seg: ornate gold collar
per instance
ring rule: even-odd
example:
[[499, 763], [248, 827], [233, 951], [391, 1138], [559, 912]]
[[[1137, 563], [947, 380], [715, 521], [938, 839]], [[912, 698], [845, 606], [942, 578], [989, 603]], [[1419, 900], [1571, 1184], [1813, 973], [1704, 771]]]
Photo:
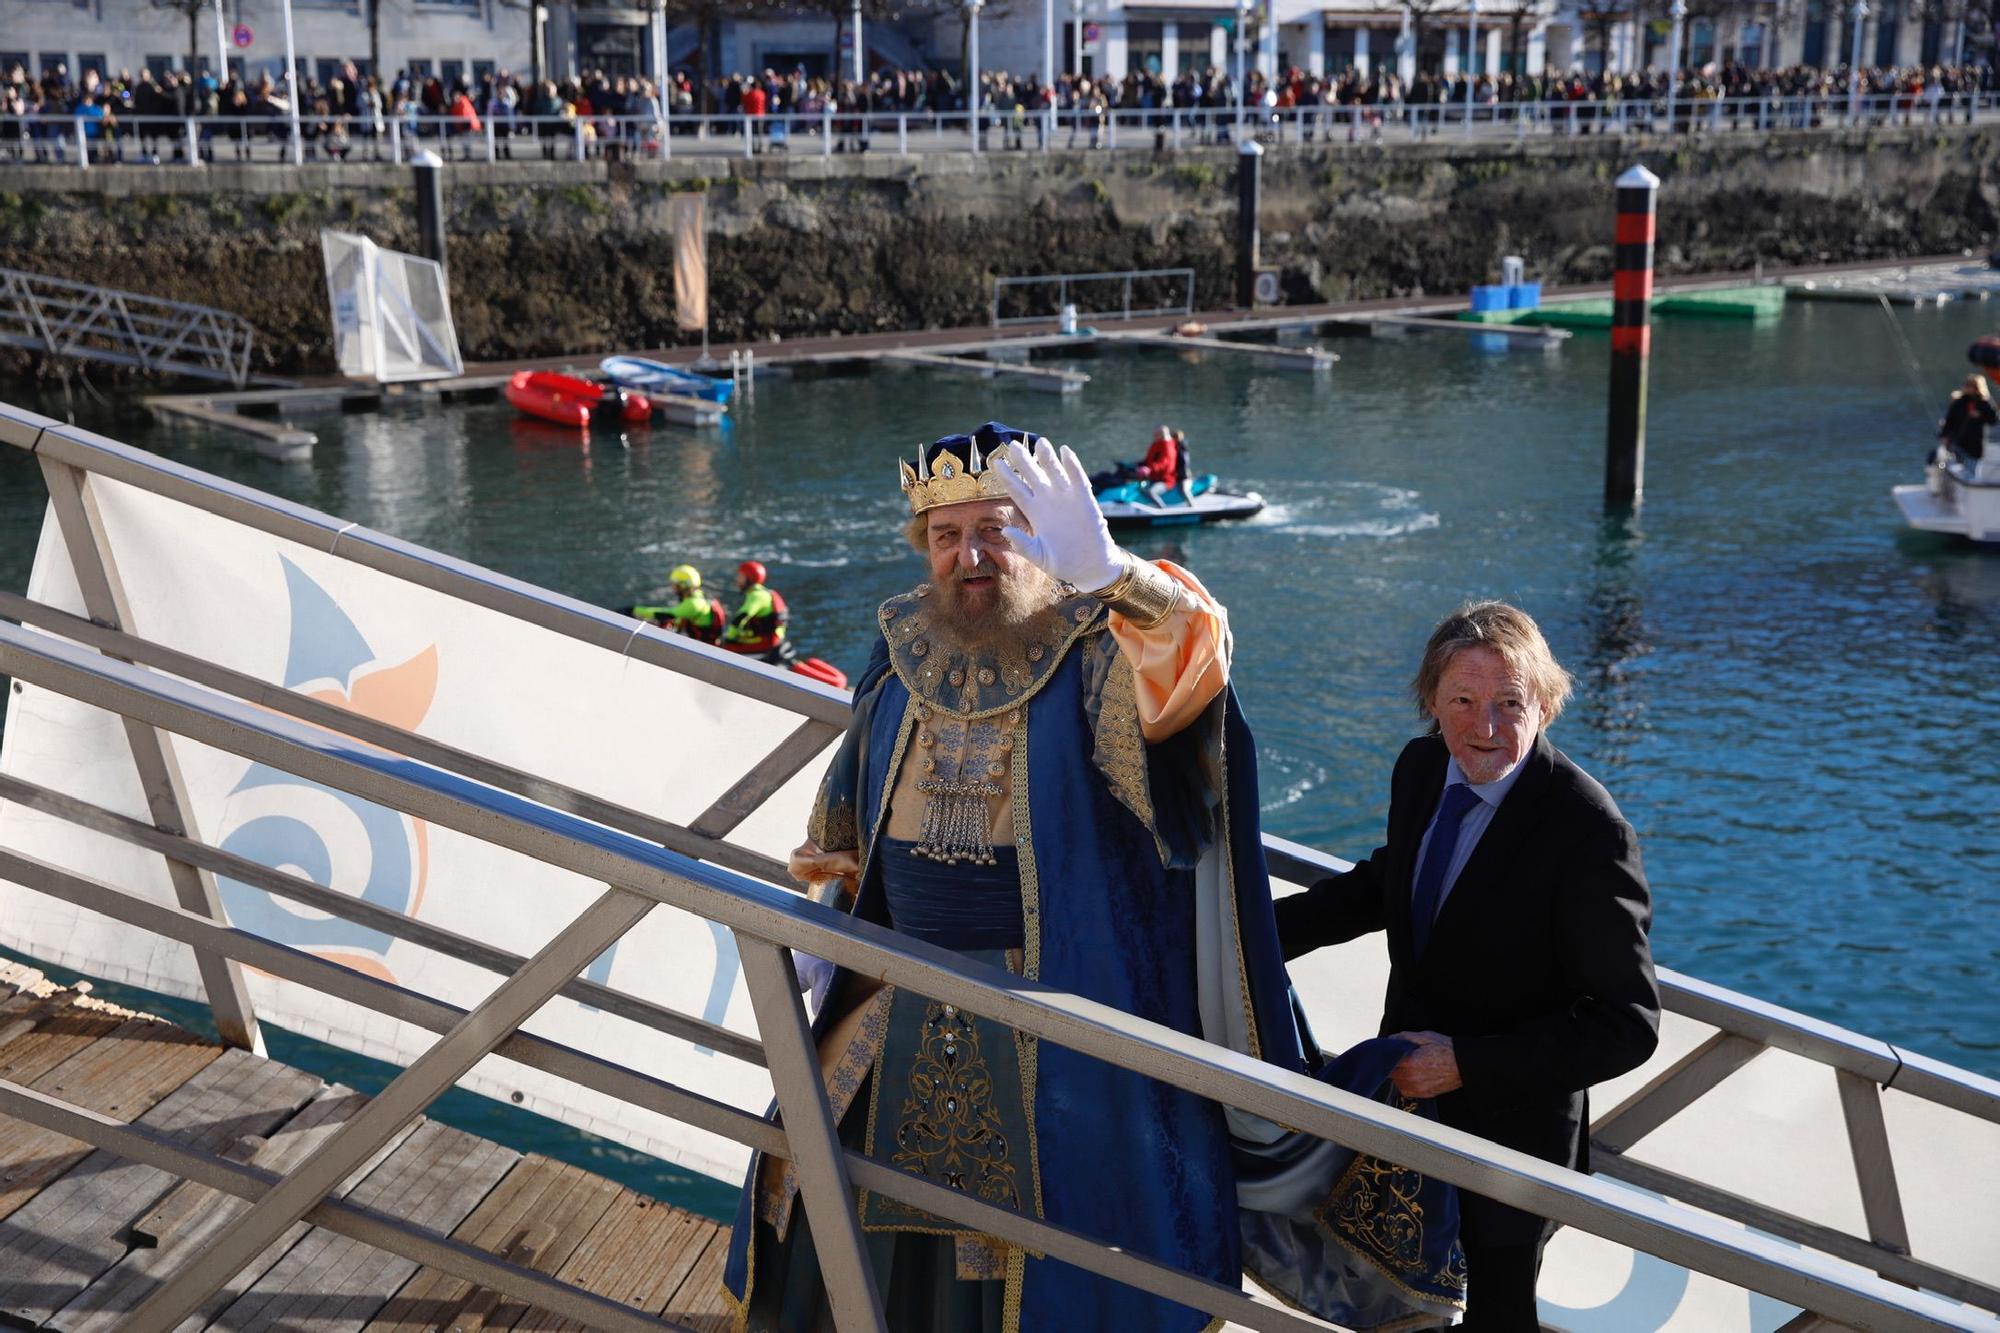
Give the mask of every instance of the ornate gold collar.
[[1058, 601], [1049, 611], [997, 644], [962, 643], [956, 631], [939, 623], [930, 610], [931, 585], [927, 583], [882, 603], [877, 619], [888, 645], [892, 668], [915, 697], [960, 718], [978, 718], [1016, 708], [1040, 690], [1076, 639], [1104, 625], [1104, 604], [1089, 594]]

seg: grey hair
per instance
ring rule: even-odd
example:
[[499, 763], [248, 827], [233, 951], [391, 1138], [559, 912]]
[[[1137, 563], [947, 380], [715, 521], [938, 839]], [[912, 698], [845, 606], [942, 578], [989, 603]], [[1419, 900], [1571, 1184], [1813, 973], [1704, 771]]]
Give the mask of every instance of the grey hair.
[[1410, 691], [1420, 715], [1437, 727], [1432, 704], [1447, 666], [1461, 651], [1482, 646], [1494, 650], [1512, 671], [1519, 675], [1542, 707], [1544, 728], [1556, 720], [1572, 694], [1574, 677], [1559, 664], [1533, 617], [1502, 600], [1468, 602], [1438, 624], [1430, 636]]

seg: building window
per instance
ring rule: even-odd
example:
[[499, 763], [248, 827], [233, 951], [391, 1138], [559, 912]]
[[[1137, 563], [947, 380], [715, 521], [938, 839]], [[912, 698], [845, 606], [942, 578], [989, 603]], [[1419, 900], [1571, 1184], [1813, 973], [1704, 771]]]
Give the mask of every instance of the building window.
[[341, 62], [334, 58], [318, 58], [315, 62], [314, 70], [318, 84], [323, 89], [329, 87], [334, 79], [340, 77]]
[[472, 64], [472, 73], [474, 85], [482, 84], [486, 80], [494, 77], [496, 73], [496, 62], [488, 60], [474, 60]]
[[77, 56], [76, 75], [80, 80], [85, 71], [95, 71], [101, 80], [106, 78], [108, 71], [106, 55], [102, 53], [84, 53]]
[[[175, 69], [175, 59], [172, 55], [148, 54], [144, 59], [144, 67], [153, 74], [157, 81]], [[0, 67], [4, 67], [4, 62], [0, 62]]]
[[0, 77], [11, 79], [14, 71], [18, 69], [24, 77], [31, 66], [29, 53], [22, 51], [0, 51]]
[[465, 62], [458, 60], [445, 60], [440, 63], [440, 78], [448, 92], [454, 89], [464, 76]]
[[69, 64], [69, 55], [65, 52], [42, 52], [39, 56], [39, 73], [44, 76], [59, 74], [64, 77], [68, 77], [70, 73]]
[[408, 62], [408, 73], [412, 83], [420, 83], [432, 77], [433, 73], [433, 63], [427, 59], [414, 59]]

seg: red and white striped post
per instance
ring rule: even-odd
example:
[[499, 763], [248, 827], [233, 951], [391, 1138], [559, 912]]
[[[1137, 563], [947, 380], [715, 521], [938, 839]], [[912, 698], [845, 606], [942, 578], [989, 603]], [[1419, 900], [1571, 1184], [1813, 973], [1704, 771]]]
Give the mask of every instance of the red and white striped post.
[[1635, 166], [1616, 180], [1616, 223], [1613, 327], [1611, 333], [1610, 401], [1604, 499], [1608, 508], [1629, 509], [1638, 503], [1642, 493], [1650, 340], [1650, 318], [1658, 177], [1643, 166]]

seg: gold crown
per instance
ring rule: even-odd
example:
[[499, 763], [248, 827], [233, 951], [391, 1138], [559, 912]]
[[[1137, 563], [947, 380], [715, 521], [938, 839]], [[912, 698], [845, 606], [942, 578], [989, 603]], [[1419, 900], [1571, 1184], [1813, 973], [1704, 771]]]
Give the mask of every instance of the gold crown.
[[901, 486], [908, 498], [913, 516], [939, 506], [978, 500], [1011, 498], [998, 472], [983, 460], [977, 440], [969, 441], [969, 458], [962, 459], [950, 449], [943, 450], [933, 460], [927, 457], [926, 446], [919, 446], [917, 464], [899, 463]]

